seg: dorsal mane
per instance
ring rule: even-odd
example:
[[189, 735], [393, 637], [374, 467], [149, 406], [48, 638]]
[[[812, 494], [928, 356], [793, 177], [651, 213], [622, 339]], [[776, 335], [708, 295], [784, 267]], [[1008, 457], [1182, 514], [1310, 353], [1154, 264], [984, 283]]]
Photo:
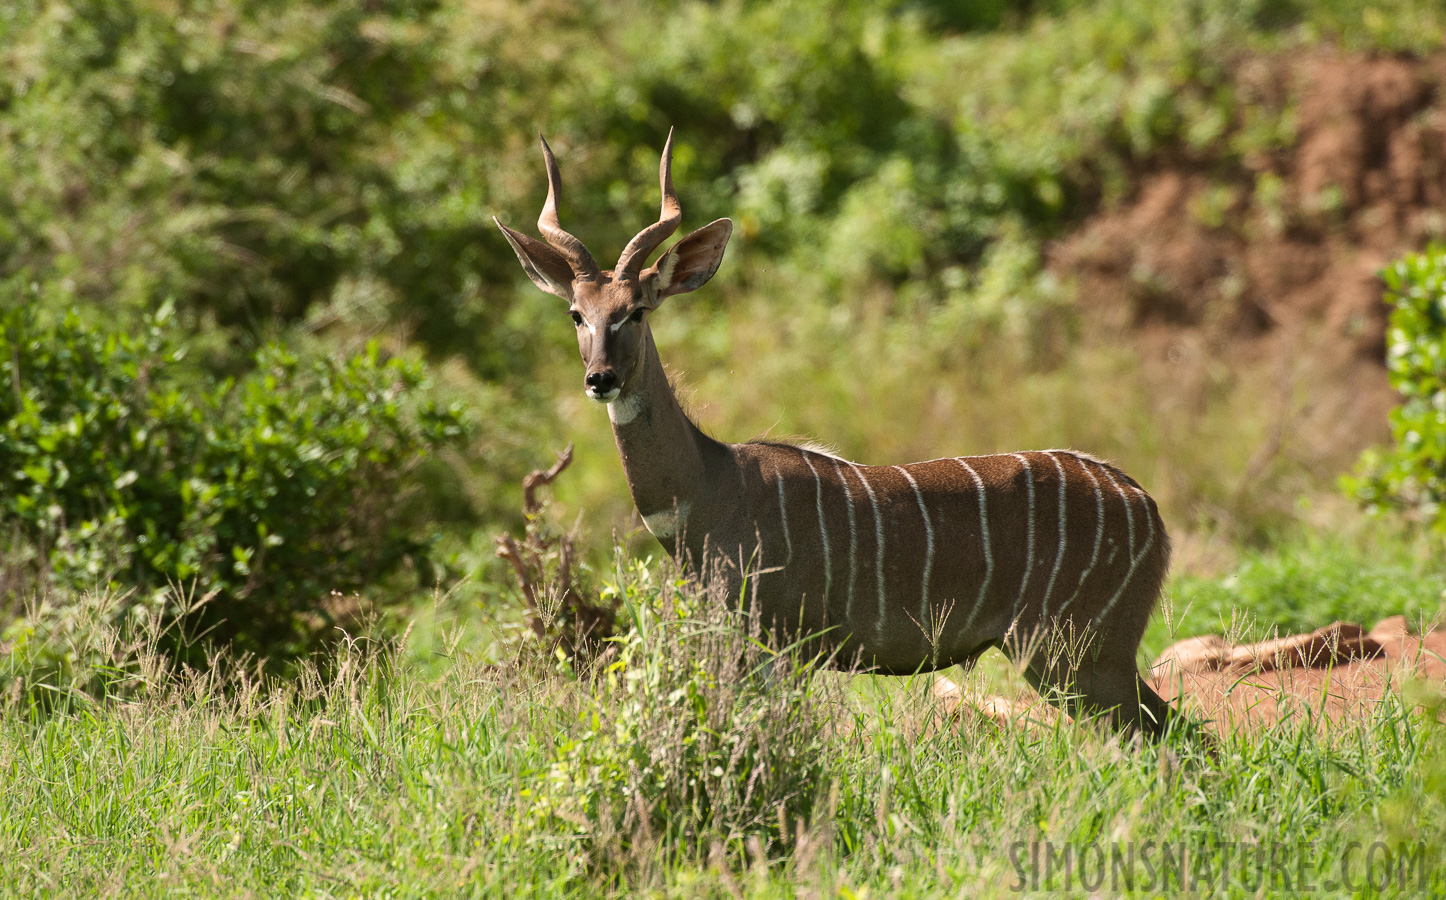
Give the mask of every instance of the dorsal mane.
[[1120, 480], [1135, 489], [1143, 491], [1141, 485], [1132, 477], [1110, 461], [1089, 453], [1065, 448], [1057, 448], [1042, 452], [1066, 454], [1080, 460], [1086, 461], [1105, 468]]
[[823, 443], [812, 440], [807, 440], [794, 445], [801, 449], [816, 454], [847, 462], [837, 449]]
[[701, 424], [698, 416], [694, 413], [692, 400], [694, 391], [685, 384], [681, 374], [665, 370], [669, 388], [672, 393], [680, 411], [688, 422], [701, 433], [712, 440], [717, 440], [716, 436]]
[[796, 441], [761, 439], [757, 439], [747, 442], [751, 445], [769, 446], [802, 450], [814, 454], [845, 462], [851, 462], [841, 456], [836, 449], [817, 441], [812, 440]]

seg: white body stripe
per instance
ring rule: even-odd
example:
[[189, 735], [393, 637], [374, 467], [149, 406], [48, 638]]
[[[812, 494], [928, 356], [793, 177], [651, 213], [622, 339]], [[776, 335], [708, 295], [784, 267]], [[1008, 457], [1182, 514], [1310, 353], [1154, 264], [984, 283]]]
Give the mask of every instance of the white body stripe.
[[[926, 539], [926, 554], [922, 578], [919, 626], [926, 629], [931, 627], [931, 620], [929, 602], [931, 572], [935, 546], [934, 532], [923, 496], [915, 480], [909, 472], [901, 466], [894, 466], [908, 481], [913, 491], [920, 510], [925, 529]], [[937, 657], [937, 647], [934, 653]]]
[[1055, 562], [1041, 602], [1040, 617], [1039, 621], [1043, 624], [1046, 620], [1049, 600], [1060, 569], [1067, 543], [1066, 526], [1066, 489], [1065, 476], [1062, 465], [1052, 451], [1046, 451], [1045, 455], [1049, 457], [1056, 467], [1059, 478], [1059, 491], [1058, 495], [1059, 513], [1058, 529], [1059, 539]]
[[[1117, 590], [1094, 620], [1094, 624], [1097, 629], [1100, 622], [1106, 617], [1128, 586], [1139, 563], [1148, 553], [1152, 546], [1154, 538], [1154, 517], [1149, 514], [1148, 504], [1146, 504], [1146, 513], [1147, 537], [1138, 555], [1132, 556], [1130, 567]], [[1133, 490], [1144, 500], [1146, 496], [1143, 491], [1132, 486]]]
[[849, 550], [849, 576], [847, 597], [845, 613], [845, 626], [851, 629], [853, 625], [852, 618], [856, 576], [857, 535], [855, 512], [850, 489], [837, 459], [834, 463], [835, 472], [843, 487], [847, 510], [850, 537]]
[[970, 474], [974, 481], [978, 492], [982, 540], [985, 557], [985, 573], [975, 605], [963, 625], [960, 633], [967, 636], [969, 629], [983, 605], [992, 577], [994, 567], [990, 539], [985, 492], [982, 480], [972, 467], [962, 459], [954, 459]]
[[865, 489], [872, 507], [875, 521], [876, 541], [876, 573], [878, 616], [875, 628], [877, 635], [882, 638], [884, 629], [886, 612], [886, 601], [884, 567], [884, 534], [881, 515], [875, 494], [871, 486], [864, 476], [862, 469], [856, 464], [851, 464]]
[[1126, 517], [1127, 533], [1127, 550], [1130, 557], [1134, 557], [1135, 535], [1133, 520], [1133, 515], [1129, 499], [1108, 466], [1102, 466], [1105, 475], [1115, 488], [1123, 503]]
[[[923, 523], [924, 543], [920, 548], [905, 511], [889, 504], [906, 503], [901, 485], [885, 481], [875, 486], [863, 465], [797, 448], [815, 483], [815, 503], [824, 571], [823, 588], [825, 622], [837, 627], [840, 612], [845, 635], [851, 635], [868, 653], [883, 653], [890, 626], [900, 627], [909, 605], [917, 602], [918, 625], [932, 644], [935, 664], [972, 653], [982, 641], [1009, 637], [1027, 610], [1038, 613], [1040, 626], [1053, 627], [1082, 596], [1089, 598], [1092, 628], [1100, 628], [1131, 589], [1136, 575], [1164, 534], [1148, 494], [1113, 466], [1069, 451], [1037, 451], [1054, 465], [1057, 478], [1057, 539], [1055, 556], [1037, 603], [1029, 593], [1036, 567], [1044, 569], [1043, 549], [1039, 547], [1040, 488], [1030, 453], [1009, 453], [1023, 468], [1023, 473], [1012, 470], [1002, 456], [977, 459], [988, 467], [981, 473], [970, 456], [951, 458], [967, 473], [977, 495], [983, 570], [965, 576], [978, 593], [965, 618], [942, 634], [934, 607], [933, 567], [937, 551], [958, 552], [951, 547], [941, 548], [928, 500], [912, 465], [892, 465], [908, 485]], [[1023, 565], [1012, 610], [1004, 610], [1000, 602], [1007, 597], [992, 592], [998, 567], [990, 518], [990, 492], [997, 492], [996, 500], [1017, 504], [1006, 511], [1011, 522], [1019, 500], [1027, 502]], [[833, 554], [830, 525], [836, 534], [842, 523], [833, 519], [824, 502], [824, 480], [818, 462], [829, 459], [842, 492], [849, 529], [846, 602], [842, 611], [831, 605], [837, 598], [833, 585]], [[857, 478], [874, 516], [876, 613], [874, 622], [865, 622], [862, 608], [855, 610], [858, 589], [861, 516], [850, 477]], [[1084, 557], [1084, 546], [1074, 549], [1067, 529], [1084, 525], [1072, 521], [1088, 515], [1084, 509], [1069, 510], [1084, 482], [1080, 474], [1089, 480], [1096, 502], [1096, 536], [1083, 571], [1073, 556], [1068, 574], [1063, 567], [1066, 554]], [[794, 547], [785, 467], [775, 465], [773, 475], [782, 539], [770, 531], [770, 553], [781, 544], [786, 556], [779, 568], [793, 570], [796, 552], [808, 556], [814, 552], [807, 543]], [[644, 517], [647, 527], [660, 539], [670, 539], [681, 532], [689, 507], [682, 501], [675, 508]], [[1125, 535], [1107, 527], [1106, 483], [1124, 503]], [[1000, 590], [1006, 593], [1013, 575], [1012, 560], [1016, 559], [1018, 532], [1010, 532], [1004, 551], [1011, 564]], [[967, 487], [955, 480], [956, 487], [931, 487], [966, 502]], [[1105, 565], [1105, 583], [1090, 583], [1093, 571]], [[1063, 465], [1067, 454], [1082, 471], [1071, 475]], [[816, 587], [815, 575], [800, 572], [793, 577]], [[894, 551], [896, 572], [886, 569], [887, 552]], [[1052, 610], [1056, 590], [1069, 597]], [[911, 546], [923, 550], [922, 565], [912, 554]], [[1060, 579], [1078, 578], [1072, 592]], [[1125, 551], [1128, 564], [1110, 562]], [[1140, 526], [1135, 524], [1137, 504], [1144, 519]], [[1107, 590], [1110, 595], [1102, 607], [1095, 606]], [[1017, 492], [1021, 473], [1025, 490], [1022, 497]], [[1127, 606], [1134, 607], [1139, 598], [1132, 594]], [[766, 510], [759, 524], [772, 520]], [[952, 581], [949, 590], [959, 589]]]
[[824, 609], [827, 616], [827, 604], [831, 586], [832, 573], [831, 564], [831, 554], [826, 521], [823, 508], [821, 482], [817, 471], [814, 467], [808, 453], [803, 452], [803, 459], [813, 475], [816, 489], [816, 504], [824, 561], [825, 586], [824, 591]]
[[792, 564], [793, 551], [787, 515], [782, 472], [776, 472], [776, 480], [782, 526], [786, 549], [786, 556], [785, 567]]
[[1013, 456], [1022, 463], [1026, 476], [1028, 505], [1027, 516], [1027, 546], [1025, 566], [1017, 598], [1011, 613], [1010, 626], [1012, 630], [1014, 621], [1018, 616], [1024, 601], [1034, 562], [1036, 537], [1035, 516], [1035, 501], [1034, 480], [1031, 467], [1026, 457], [1016, 452]]
[[1097, 503], [1097, 532], [1090, 562], [1082, 573], [1075, 590], [1068, 600], [1059, 609], [1056, 617], [1061, 617], [1078, 596], [1091, 572], [1097, 563], [1102, 543], [1105, 522], [1103, 496], [1100, 484], [1084, 458], [1076, 457], [1082, 469], [1091, 480]]

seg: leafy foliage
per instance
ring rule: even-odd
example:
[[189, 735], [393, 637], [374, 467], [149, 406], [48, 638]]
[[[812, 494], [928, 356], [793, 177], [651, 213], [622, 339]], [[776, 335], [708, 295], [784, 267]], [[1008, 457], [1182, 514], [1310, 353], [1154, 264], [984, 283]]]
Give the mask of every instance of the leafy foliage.
[[[1134, 185], [1151, 166], [1184, 162], [1265, 205], [1280, 180], [1258, 166], [1295, 142], [1293, 98], [1252, 95], [1235, 76], [1242, 57], [1333, 43], [1352, 49], [1420, 54], [1438, 45], [1443, 12], [1435, 0], [1197, 0], [1169, 5], [1140, 0], [852, 0], [848, 2], [477, 0], [15, 0], [0, 10], [0, 278], [39, 288], [2, 299], [134, 331], [169, 298], [186, 360], [164, 365], [168, 388], [190, 399], [216, 393], [210, 376], [238, 377], [229, 404], [241, 404], [254, 366], [288, 367], [257, 348], [275, 341], [335, 347], [380, 334], [451, 364], [445, 376], [487, 407], [488, 433], [468, 449], [465, 502], [516, 525], [516, 481], [531, 463], [526, 448], [556, 443], [559, 418], [581, 419], [555, 396], [569, 332], [558, 305], [529, 286], [489, 217], [520, 225], [534, 220], [545, 188], [534, 133], [545, 130], [563, 162], [563, 220], [606, 260], [654, 213], [657, 151], [670, 124], [679, 127], [675, 169], [689, 225], [727, 214], [739, 220], [733, 263], [667, 334], [687, 372], [773, 369], [773, 409], [722, 378], [700, 390], [722, 417], [744, 408], [750, 430], [761, 420], [843, 441], [850, 453], [902, 454], [901, 438], [983, 452], [1033, 438], [1015, 418], [993, 433], [960, 415], [956, 399], [1015, 395], [954, 376], [991, 369], [977, 347], [1029, 347], [1024, 365], [1050, 365], [1071, 327], [1068, 294], [1045, 273], [1044, 241]], [[114, 549], [140, 540], [109, 516], [99, 487], [44, 546], [45, 565], [100, 575]], [[1107, 454], [1181, 458], [1144, 412], [1137, 423], [1106, 420], [1142, 401], [1091, 389], [1078, 417], [1102, 422], [1078, 441]], [[246, 590], [248, 568], [277, 569], [288, 553], [232, 534], [214, 546], [145, 551], [177, 558], [146, 572], [217, 571], [232, 591]], [[621, 520], [628, 510], [612, 456], [582, 441], [576, 483], [560, 499]], [[1215, 452], [1189, 464], [1177, 508], [1195, 508], [1244, 463]], [[922, 409], [967, 427], [932, 432]], [[699, 327], [726, 302], [730, 329]], [[853, 414], [885, 397], [895, 417]], [[1051, 398], [1065, 375], [1034, 388]], [[1255, 440], [1227, 432], [1232, 448]]]
[[573, 447], [568, 445], [550, 469], [532, 471], [524, 481], [524, 535], [519, 543], [509, 532], [496, 536], [497, 556], [511, 564], [527, 611], [528, 627], [533, 638], [542, 643], [549, 655], [570, 660], [580, 673], [588, 672], [615, 632], [619, 599], [615, 595], [610, 603], [598, 603], [591, 573], [585, 566], [578, 566], [572, 534], [558, 533], [544, 513], [546, 505], [538, 492], [552, 484], [571, 462]]
[[345, 607], [324, 600], [369, 588], [385, 595], [384, 583], [407, 570], [413, 579], [431, 579], [430, 540], [407, 513], [405, 477], [428, 453], [465, 436], [461, 411], [425, 400], [423, 375], [416, 363], [382, 359], [376, 345], [346, 360], [323, 357], [307, 363], [276, 345], [257, 352], [254, 371], [237, 381], [210, 382], [187, 372], [167, 307], [136, 335], [88, 326], [74, 311], [49, 324], [32, 310], [12, 308], [0, 316], [0, 518], [44, 551], [44, 564], [59, 581], [85, 589], [104, 579], [141, 592], [135, 602], [164, 605], [173, 583], [213, 597], [193, 612], [188, 630], [233, 642], [236, 651], [285, 656], [305, 651], [327, 635]]
[[700, 859], [717, 843], [739, 856], [749, 838], [773, 852], [790, 847], [811, 821], [814, 804], [826, 788], [827, 749], [823, 734], [827, 704], [813, 677], [813, 666], [768, 650], [755, 638], [758, 623], [728, 610], [721, 599], [677, 582], [660, 584], [647, 568], [634, 566], [629, 597], [635, 628], [613, 639], [614, 654], [580, 713], [578, 725], [562, 742], [538, 786], [534, 815], [546, 831], [577, 832], [593, 864], [652, 859], [661, 846]]
[[1368, 452], [1362, 460], [1357, 478], [1347, 480], [1347, 488], [1369, 507], [1401, 509], [1437, 531], [1446, 532], [1446, 247], [1435, 245], [1423, 253], [1406, 257], [1381, 272], [1387, 286], [1387, 301], [1393, 304], [1388, 335], [1387, 361], [1392, 386], [1403, 395], [1403, 403], [1390, 414], [1395, 446], [1389, 450]]
[[1357, 0], [1085, 4], [887, 0], [608, 4], [303, 0], [19, 0], [0, 11], [0, 126], [0, 275], [70, 282], [80, 299], [134, 314], [172, 296], [187, 326], [258, 336], [279, 322], [405, 328], [432, 351], [461, 355], [492, 381], [531, 366], [531, 327], [510, 313], [535, 304], [490, 216], [523, 223], [536, 217], [543, 179], [532, 134], [545, 129], [564, 158], [566, 220], [606, 258], [644, 223], [654, 203], [656, 152], [669, 125], [679, 126], [678, 181], [692, 222], [733, 214], [760, 252], [836, 281], [931, 281], [975, 261], [1009, 228], [1045, 236], [1125, 183], [1129, 173], [1162, 151], [1247, 157], [1289, 145], [1288, 110], [1250, 107], [1227, 78], [1243, 49], [1323, 38], [1354, 40], [1364, 16], [1373, 47], [1422, 50], [1441, 24], [1435, 4], [1398, 0], [1388, 16]]
[[518, 361], [512, 345], [485, 341], [502, 312], [481, 290], [477, 272], [489, 273], [486, 206], [461, 171], [496, 148], [448, 133], [446, 149], [418, 134], [434, 114], [466, 97], [480, 97], [472, 119], [481, 134], [516, 133], [494, 119], [489, 87], [476, 81], [489, 44], [484, 34], [466, 65], [453, 70], [443, 56], [445, 23], [431, 1], [273, 3], [268, 0], [157, 2], [153, 0], [28, 0], [0, 11], [0, 64], [15, 75], [0, 87], [0, 243], [13, 249], [0, 265], [6, 273], [69, 281], [80, 299], [130, 313], [154, 308], [158, 297], [173, 297], [187, 323], [254, 335], [314, 313], [322, 320], [407, 325], [439, 349], [464, 352], [491, 375]]

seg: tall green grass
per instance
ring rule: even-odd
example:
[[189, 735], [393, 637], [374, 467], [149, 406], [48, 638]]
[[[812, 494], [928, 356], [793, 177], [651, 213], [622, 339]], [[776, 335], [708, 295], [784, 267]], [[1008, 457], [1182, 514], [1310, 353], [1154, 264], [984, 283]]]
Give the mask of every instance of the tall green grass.
[[1170, 633], [1182, 636], [1224, 632], [1244, 639], [1262, 637], [1274, 629], [1283, 634], [1308, 632], [1335, 621], [1355, 622], [1369, 628], [1383, 618], [1403, 614], [1413, 631], [1439, 624], [1446, 609], [1446, 570], [1430, 555], [1437, 547], [1412, 548], [1410, 544], [1381, 540], [1363, 541], [1330, 534], [1305, 534], [1268, 550], [1247, 550], [1233, 569], [1221, 578], [1181, 577], [1174, 580], [1168, 599], [1170, 613], [1153, 621], [1144, 646], [1157, 653]]
[[[1154, 747], [1123, 742], [1089, 723], [1002, 728], [970, 714], [946, 719], [927, 697], [928, 678], [853, 681], [787, 661], [760, 667], [765, 655], [715, 607], [662, 572], [624, 568], [617, 582], [642, 626], [594, 678], [525, 653], [500, 666], [445, 638], [428, 647], [350, 643], [326, 675], [312, 668], [290, 682], [262, 682], [245, 674], [148, 672], [120, 699], [98, 704], [79, 694], [49, 713], [13, 693], [0, 717], [0, 896], [795, 896], [1012, 896], [1033, 843], [1116, 846], [1191, 848], [1218, 871], [1231, 847], [1281, 847], [1319, 883], [1338, 872], [1343, 854], [1378, 842], [1421, 859], [1405, 892], [1446, 890], [1446, 870], [1435, 849], [1446, 834], [1446, 811], [1435, 788], [1446, 775], [1446, 730], [1435, 720], [1440, 708], [1415, 709], [1394, 697], [1329, 730], [1298, 716], [1262, 731], [1226, 734], [1214, 759], [1179, 734]], [[1040, 888], [1082, 889], [1041, 871]], [[1254, 896], [1248, 879], [1218, 895]], [[980, 674], [982, 689], [1000, 689], [999, 676]]]

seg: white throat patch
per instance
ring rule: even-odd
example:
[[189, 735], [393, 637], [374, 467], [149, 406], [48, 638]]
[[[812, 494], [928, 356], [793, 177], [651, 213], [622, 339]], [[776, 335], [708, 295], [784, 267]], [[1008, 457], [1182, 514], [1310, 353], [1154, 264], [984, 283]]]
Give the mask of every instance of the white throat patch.
[[634, 391], [611, 401], [608, 405], [609, 418], [614, 424], [621, 425], [627, 424], [634, 420], [642, 410], [643, 400], [640, 392]]
[[673, 537], [678, 531], [681, 522], [685, 521], [692, 505], [687, 501], [678, 501], [675, 509], [670, 509], [649, 515], [643, 516], [644, 523], [650, 533], [660, 540]]

